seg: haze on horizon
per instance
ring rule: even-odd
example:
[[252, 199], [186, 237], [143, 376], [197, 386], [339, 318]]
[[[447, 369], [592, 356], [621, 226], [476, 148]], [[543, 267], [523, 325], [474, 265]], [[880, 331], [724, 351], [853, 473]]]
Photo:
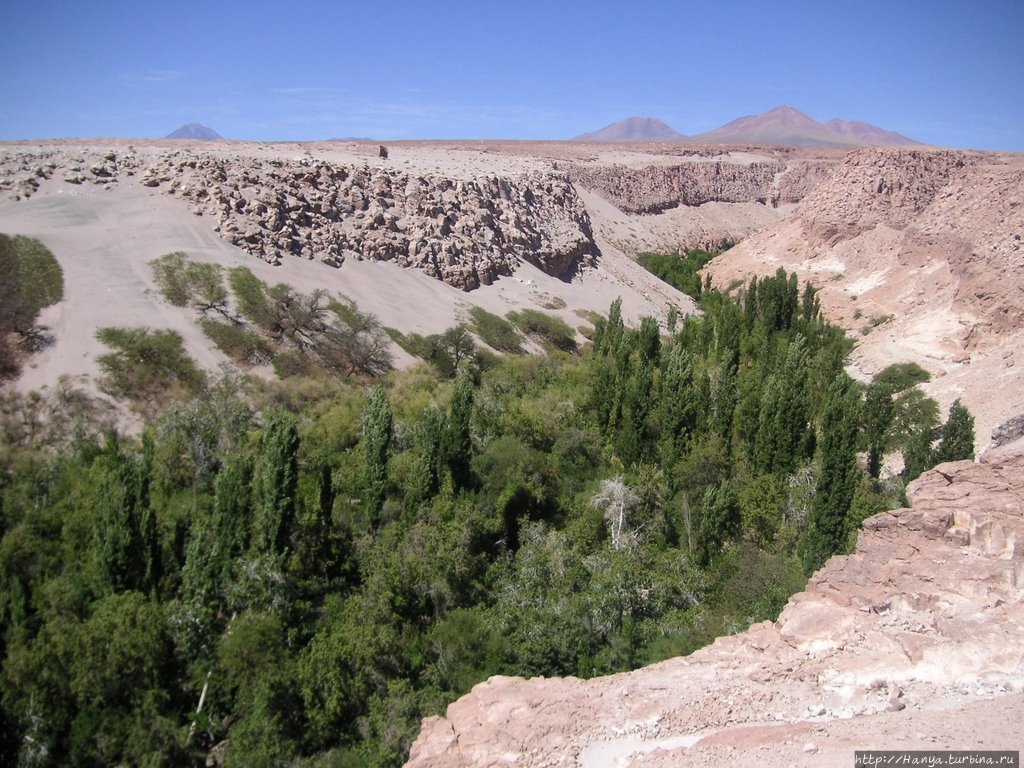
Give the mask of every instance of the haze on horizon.
[[204, 3], [187, 0], [172, 4], [42, 2], [5, 8], [8, 36], [0, 52], [0, 140], [70, 137], [162, 137], [184, 123], [200, 122], [231, 139], [307, 141], [356, 136], [382, 139], [566, 139], [634, 115], [657, 117], [687, 136], [704, 132], [735, 119], [789, 103], [820, 122], [836, 117], [870, 123], [932, 145], [1024, 151], [1024, 49], [1019, 45], [1024, 9], [1016, 0], [868, 2], [855, 4], [726, 2], [662, 4], [645, 0], [625, 6], [614, 2], [518, 3], [333, 3], [299, 0], [286, 4]]

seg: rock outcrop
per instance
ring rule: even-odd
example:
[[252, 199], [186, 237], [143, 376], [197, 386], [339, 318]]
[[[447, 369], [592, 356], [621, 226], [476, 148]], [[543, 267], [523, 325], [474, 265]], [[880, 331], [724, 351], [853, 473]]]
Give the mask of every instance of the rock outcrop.
[[244, 162], [203, 154], [165, 157], [147, 168], [141, 181], [190, 202], [196, 214], [213, 218], [215, 231], [236, 245], [272, 263], [287, 256], [316, 259], [337, 267], [347, 258], [386, 261], [420, 270], [467, 291], [511, 273], [524, 260], [557, 277], [565, 273], [578, 261], [596, 255], [588, 213], [564, 175], [533, 173], [518, 178], [492, 177], [470, 180], [411, 174], [385, 167], [347, 166], [306, 159], [291, 162], [253, 159]]
[[315, 259], [337, 267], [347, 259], [385, 261], [422, 271], [460, 289], [469, 290], [494, 281], [500, 275], [510, 275], [525, 261], [556, 277], [597, 256], [588, 212], [565, 173], [536, 171], [465, 179], [438, 174], [412, 173], [388, 167], [322, 161], [307, 157], [291, 160], [238, 152], [230, 155], [175, 149], [140, 158], [133, 152], [59, 151], [17, 152], [0, 158], [0, 190], [18, 199], [30, 197], [44, 180], [55, 178], [72, 185], [95, 184], [110, 190], [121, 178], [138, 175], [139, 183], [185, 201], [225, 239], [271, 264], [288, 257]]
[[137, 165], [137, 159], [132, 151], [119, 153], [112, 150], [98, 152], [94, 150], [62, 151], [56, 149], [26, 150], [0, 153], [0, 192], [15, 200], [27, 199], [38, 192], [42, 183], [55, 178], [70, 185], [98, 185], [110, 190], [121, 176], [133, 176]]
[[[411, 752], [408, 768], [495, 766], [658, 766], [738, 764], [783, 765], [813, 756], [816, 764], [853, 764], [853, 749], [897, 748], [897, 736], [885, 738], [887, 718], [911, 718], [919, 732], [901, 735], [918, 748], [1016, 747], [1020, 745], [993, 743], [991, 712], [1019, 711], [1024, 679], [1024, 447], [1018, 444], [979, 461], [941, 465], [909, 487], [912, 507], [871, 517], [864, 523], [855, 554], [831, 559], [789, 603], [776, 622], [765, 622], [690, 655], [633, 672], [594, 680], [493, 678], [450, 706], [444, 718], [429, 718]], [[966, 729], [948, 735], [945, 722], [959, 717]], [[941, 718], [937, 714], [951, 710], [959, 714]]]
[[576, 165], [569, 171], [576, 182], [598, 193], [622, 211], [643, 214], [660, 213], [679, 206], [698, 206], [711, 202], [736, 203], [758, 203], [775, 208], [800, 201], [832, 171], [835, 160], [790, 160], [765, 158], [742, 161], [718, 154], [710, 157], [695, 157], [673, 165], [653, 164], [642, 166], [613, 165], [596, 166]]

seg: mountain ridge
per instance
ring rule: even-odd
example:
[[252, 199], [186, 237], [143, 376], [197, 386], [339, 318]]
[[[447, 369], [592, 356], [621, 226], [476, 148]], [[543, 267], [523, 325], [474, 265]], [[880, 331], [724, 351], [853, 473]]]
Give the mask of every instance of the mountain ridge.
[[833, 117], [828, 123], [820, 123], [794, 107], [783, 105], [761, 114], [741, 117], [713, 130], [690, 137], [692, 141], [704, 143], [750, 143], [804, 147], [855, 146], [921, 146], [920, 142], [870, 124]]
[[631, 142], [676, 141], [699, 144], [755, 144], [802, 147], [901, 147], [924, 146], [921, 142], [872, 124], [835, 117], [824, 123], [815, 120], [793, 106], [783, 105], [760, 114], [740, 117], [710, 131], [688, 136], [681, 134], [659, 119], [650, 117], [631, 117], [595, 131], [576, 136], [570, 141], [589, 142]]

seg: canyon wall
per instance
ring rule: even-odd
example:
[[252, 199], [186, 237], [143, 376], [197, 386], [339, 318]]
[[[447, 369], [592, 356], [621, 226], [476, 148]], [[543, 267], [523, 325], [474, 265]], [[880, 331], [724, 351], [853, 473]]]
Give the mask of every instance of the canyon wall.
[[934, 376], [927, 389], [945, 408], [960, 397], [977, 417], [977, 447], [984, 448], [994, 427], [1024, 410], [1024, 340], [1024, 185], [1024, 155], [933, 149], [864, 149], [849, 153], [801, 202], [788, 218], [762, 230], [716, 259], [706, 268], [717, 285], [726, 286], [755, 274], [773, 273], [781, 266], [818, 286], [825, 313], [858, 340], [851, 360], [864, 379], [894, 362], [913, 361]]
[[[692, 150], [663, 155], [626, 150], [562, 159], [556, 150], [579, 153], [579, 148], [546, 147], [550, 157], [522, 156], [523, 147], [451, 148], [447, 154], [471, 159], [472, 171], [433, 162], [440, 156], [418, 146], [393, 148], [390, 162], [368, 155], [369, 146], [343, 152], [332, 146], [303, 146], [292, 153], [250, 144], [168, 147], [156, 142], [111, 141], [112, 150], [75, 142], [16, 146], [0, 155], [0, 192], [19, 200], [33, 196], [46, 183], [107, 191], [122, 183], [140, 184], [181, 200], [225, 240], [272, 264], [293, 256], [339, 266], [347, 259], [383, 261], [418, 270], [468, 291], [513, 273], [519, 263], [530, 262], [552, 276], [564, 276], [600, 257], [592, 215], [579, 192], [596, 194], [653, 236], [638, 240], [639, 247], [671, 249], [713, 245], [749, 235], [753, 222], [775, 221], [781, 216], [757, 212], [785, 208], [803, 199], [828, 175], [841, 155], [812, 154], [793, 157], [778, 149], [762, 153], [721, 150]], [[692, 211], [660, 221], [658, 215], [675, 211]]]
[[227, 241], [273, 264], [286, 257], [315, 259], [337, 267], [347, 259], [386, 261], [418, 270], [467, 291], [512, 273], [518, 264], [526, 261], [557, 277], [597, 255], [589, 215], [569, 179], [563, 173], [538, 171], [464, 179], [445, 175], [410, 172], [381, 165], [329, 162], [308, 157], [287, 159], [238, 153], [228, 156], [193, 150], [175, 150], [139, 155], [132, 148], [119, 152], [24, 152], [5, 157], [2, 190], [17, 197], [30, 197], [51, 176], [68, 184], [110, 187], [127, 178], [183, 200]]
[[573, 165], [569, 173], [576, 183], [595, 191], [622, 211], [635, 214], [660, 213], [679, 206], [696, 207], [710, 202], [727, 203], [757, 203], [775, 208], [799, 202], [830, 173], [835, 160], [805, 159], [757, 158], [744, 161], [735, 159], [727, 154], [713, 157], [693, 159], [667, 165], [654, 163], [643, 166], [618, 164], [608, 165]]

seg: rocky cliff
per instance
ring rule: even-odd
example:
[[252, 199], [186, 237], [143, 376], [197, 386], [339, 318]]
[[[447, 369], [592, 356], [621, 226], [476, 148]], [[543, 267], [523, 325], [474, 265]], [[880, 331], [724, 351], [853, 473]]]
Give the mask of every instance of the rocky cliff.
[[273, 264], [286, 257], [315, 259], [337, 267], [347, 259], [386, 261], [417, 269], [458, 288], [469, 290], [513, 272], [521, 262], [528, 262], [557, 277], [597, 255], [588, 213], [566, 174], [540, 170], [462, 178], [442, 173], [410, 172], [367, 162], [333, 162], [315, 159], [311, 153], [292, 159], [236, 151], [230, 154], [191, 150], [143, 151], [131, 148], [120, 151], [24, 151], [3, 156], [0, 189], [15, 197], [29, 197], [51, 178], [73, 185], [99, 185], [108, 189], [127, 178], [183, 200], [227, 241]]
[[445, 717], [428, 719], [411, 753], [408, 768], [494, 766], [619, 766], [852, 764], [854, 749], [1018, 749], [1024, 670], [1024, 448], [1018, 443], [980, 461], [942, 465], [910, 486], [911, 507], [867, 519], [854, 555], [832, 558], [789, 603], [776, 622], [765, 622], [690, 655], [633, 672], [589, 681], [493, 678], [450, 706]]
[[240, 162], [201, 155], [162, 159], [147, 168], [141, 182], [187, 200], [196, 214], [214, 218], [214, 228], [232, 243], [270, 262], [289, 256], [320, 260], [337, 267], [347, 258], [387, 261], [417, 269], [467, 291], [512, 273], [519, 262], [528, 261], [554, 277], [564, 274], [581, 259], [596, 255], [588, 214], [568, 179], [563, 175], [534, 173], [518, 177], [489, 177], [471, 180], [414, 174], [379, 166], [340, 166], [316, 160]]
[[[393, 147], [390, 161], [374, 156], [369, 146], [296, 145], [293, 153], [284, 148], [228, 143], [184, 148], [173, 142], [119, 142], [108, 149], [76, 142], [16, 146], [0, 155], [0, 191], [16, 199], [30, 198], [47, 183], [109, 190], [123, 183], [140, 184], [183, 201], [225, 240], [272, 264], [293, 256], [339, 266], [347, 259], [389, 262], [423, 272], [465, 291], [512, 273], [526, 261], [557, 277], [599, 256], [592, 214], [579, 193], [596, 194], [633, 223], [638, 249], [683, 249], [743, 238], [766, 222], [774, 222], [828, 177], [842, 153], [681, 148], [665, 144], [646, 152], [641, 145], [586, 151], [580, 145], [460, 147], [441, 152], [416, 145]], [[444, 156], [459, 155], [457, 162], [445, 168]]]
[[725, 153], [706, 157], [698, 157], [670, 165], [654, 164], [639, 167], [627, 165], [575, 166], [570, 171], [572, 178], [581, 185], [596, 192], [624, 212], [645, 214], [658, 213], [680, 206], [695, 207], [711, 202], [728, 203], [757, 203], [775, 208], [800, 201], [821, 181], [829, 175], [834, 165], [834, 160], [766, 158], [739, 160]]

